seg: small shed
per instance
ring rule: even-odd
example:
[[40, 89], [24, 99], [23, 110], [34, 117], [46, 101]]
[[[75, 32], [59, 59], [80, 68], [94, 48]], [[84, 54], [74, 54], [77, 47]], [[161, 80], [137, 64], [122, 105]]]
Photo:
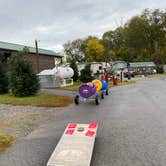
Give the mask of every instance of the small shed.
[[59, 83], [57, 82], [61, 82], [56, 80], [59, 78], [56, 77], [57, 69], [55, 68], [52, 69], [49, 69], [41, 71], [38, 75], [40, 82], [41, 89], [42, 88], [52, 88], [60, 85], [57, 84]]
[[74, 72], [72, 68], [68, 66], [62, 66], [60, 67], [56, 67], [52, 69], [49, 69], [41, 71], [38, 75], [40, 82], [41, 88], [50, 88], [66, 86], [73, 85], [73, 80], [72, 78], [74, 74]]
[[136, 73], [141, 74], [152, 74], [156, 73], [156, 66], [154, 62], [136, 62], [132, 63], [129, 63], [129, 70], [135, 71]]

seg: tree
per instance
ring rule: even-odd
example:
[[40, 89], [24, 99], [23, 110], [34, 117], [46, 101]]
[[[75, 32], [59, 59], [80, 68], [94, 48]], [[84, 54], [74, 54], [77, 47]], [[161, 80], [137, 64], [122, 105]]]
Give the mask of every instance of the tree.
[[156, 63], [154, 64], [158, 64], [156, 65], [162, 64], [162, 65], [166, 64], [166, 55], [161, 53], [154, 53], [152, 56], [152, 60]]
[[9, 92], [8, 91], [8, 83], [9, 85], [8, 81], [8, 77], [5, 71], [4, 72], [3, 58], [2, 54], [0, 52], [0, 94], [5, 93]]
[[149, 35], [150, 45], [152, 53], [159, 51], [164, 44], [165, 46], [166, 38], [165, 34], [166, 32], [166, 26], [165, 24], [166, 12], [160, 11], [159, 9], [151, 10], [146, 9], [146, 11], [145, 9], [141, 16], [142, 17], [146, 18], [148, 20], [149, 30]]
[[166, 35], [165, 37], [166, 30], [165, 19], [166, 15], [165, 12], [163, 12], [157, 9], [153, 10], [151, 10], [145, 9], [142, 14], [139, 16], [132, 17], [129, 22], [125, 25], [124, 30], [125, 42], [125, 46], [130, 50], [130, 54], [136, 55], [136, 58], [133, 58], [133, 60], [140, 60], [144, 61], [151, 60], [154, 53], [159, 53], [164, 49], [166, 40]]
[[2, 65], [3, 61], [3, 56], [0, 52], [0, 62]]
[[133, 57], [130, 53], [128, 48], [126, 47], [120, 47], [117, 54], [118, 54], [119, 59], [123, 61], [129, 62], [133, 60]]
[[119, 27], [113, 31], [112, 30], [110, 31], [105, 32], [102, 37], [102, 42], [104, 46], [104, 56], [109, 59], [110, 57], [113, 60], [117, 60], [121, 59], [118, 55], [117, 57], [119, 49], [124, 46], [124, 38], [123, 27]]
[[73, 70], [74, 72], [73, 80], [76, 81], [78, 80], [79, 76], [78, 72], [78, 68], [76, 63], [73, 59], [73, 61], [71, 61], [70, 66]]
[[64, 50], [67, 56], [67, 61], [69, 62], [73, 61], [77, 62], [76, 61], [80, 62], [84, 61], [85, 57], [85, 53], [86, 41], [82, 39], [77, 39], [75, 40], [71, 41], [73, 42], [69, 42], [65, 44], [64, 45]]
[[146, 19], [144, 18], [138, 17], [140, 16], [136, 16], [132, 18], [126, 26], [124, 32], [125, 39], [125, 43], [128, 48], [131, 52], [130, 52], [131, 54], [140, 55], [144, 49], [145, 50], [148, 49], [148, 34], [149, 36], [148, 27], [148, 23]]
[[110, 31], [105, 32], [102, 37], [102, 42], [104, 46], [106, 53], [107, 53], [111, 50], [115, 51], [113, 52], [117, 52], [117, 51], [120, 47], [124, 45], [124, 39], [123, 28], [121, 27], [119, 27], [113, 31], [112, 30]]
[[156, 69], [157, 73], [161, 73], [160, 74], [164, 73], [164, 69], [163, 65], [157, 65]]
[[[67, 54], [70, 59], [74, 59], [79, 62], [82, 61], [90, 62], [91, 61], [107, 61], [107, 59], [112, 56], [113, 59], [129, 61], [148, 61], [155, 60], [158, 64], [160, 56], [163, 60], [166, 55], [166, 11], [162, 11], [158, 9], [150, 10], [146, 9], [141, 13], [133, 17], [129, 20], [124, 25], [119, 27], [114, 30], [111, 30], [104, 33], [101, 40], [93, 36], [90, 36], [83, 40], [78, 39], [74, 41], [69, 43], [65, 49]], [[115, 52], [110, 56], [110, 52]]]
[[112, 61], [116, 61], [117, 59], [116, 53], [112, 50], [111, 49], [108, 53], [107, 60], [106, 59], [107, 62]]
[[5, 93], [9, 92], [8, 91], [8, 78], [5, 73], [2, 66], [2, 63], [0, 63], [0, 94]]
[[86, 82], [84, 83], [89, 82], [93, 80], [92, 73], [91, 69], [90, 64], [86, 64], [84, 69], [81, 70], [80, 81], [84, 82]]
[[27, 49], [23, 49], [22, 51], [18, 52], [18, 55], [14, 56], [11, 61], [11, 67], [10, 82], [10, 86], [12, 94], [16, 96], [28, 96], [36, 94], [39, 88], [39, 82], [38, 78], [35, 73], [33, 67], [32, 69], [32, 64], [26, 60], [26, 57], [28, 53]]
[[102, 44], [100, 43], [98, 39], [94, 38], [90, 39], [87, 41], [87, 46], [85, 50], [86, 54], [86, 61], [88, 62], [97, 61], [95, 62], [104, 61], [104, 55], [103, 57], [104, 52], [104, 48]]
[[102, 38], [102, 42], [106, 51], [109, 51], [111, 47], [113, 50], [114, 42], [114, 31], [110, 30], [112, 31], [108, 31], [103, 34]]

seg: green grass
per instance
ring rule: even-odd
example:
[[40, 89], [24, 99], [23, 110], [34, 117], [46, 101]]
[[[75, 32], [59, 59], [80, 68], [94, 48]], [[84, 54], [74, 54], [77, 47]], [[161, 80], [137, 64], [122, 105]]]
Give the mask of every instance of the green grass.
[[[77, 82], [73, 82], [75, 83], [71, 86], [64, 87], [58, 88], [55, 89], [66, 90], [73, 91], [77, 91], [80, 85], [81, 86], [83, 83], [79, 81]], [[118, 82], [118, 86], [128, 85], [133, 83], [137, 83], [135, 82], [137, 81], [131, 80], [128, 81]], [[112, 82], [109, 82], [109, 87], [113, 87], [113, 86]]]
[[75, 82], [74, 83], [74, 84], [70, 86], [57, 88], [55, 89], [66, 90], [73, 91], [77, 91], [80, 85], [83, 84], [83, 83], [79, 81]]
[[145, 77], [150, 77], [148, 78], [161, 76], [166, 76], [166, 73], [160, 73], [162, 74], [158, 73], [156, 74], [148, 75]]
[[0, 97], [0, 103], [3, 104], [20, 105], [27, 105], [43, 107], [64, 107], [69, 105], [74, 101], [71, 98], [63, 96], [56, 95], [50, 94], [45, 94], [41, 93], [34, 96], [26, 97], [16, 97], [10, 94], [1, 94]]
[[0, 154], [2, 152], [7, 148], [11, 146], [14, 142], [14, 138], [12, 136], [1, 133], [0, 134]]

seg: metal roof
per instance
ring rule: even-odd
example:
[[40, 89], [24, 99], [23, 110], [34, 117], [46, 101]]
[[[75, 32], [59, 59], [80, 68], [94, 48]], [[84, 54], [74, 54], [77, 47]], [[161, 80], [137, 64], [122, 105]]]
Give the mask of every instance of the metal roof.
[[155, 67], [156, 65], [155, 66], [154, 62], [136, 62], [134, 63], [130, 63], [130, 67]]
[[115, 70], [118, 70], [127, 68], [127, 63], [123, 61], [114, 61], [113, 64]]
[[[35, 55], [36, 51], [36, 49], [37, 48], [28, 46], [17, 44], [11, 43], [0, 41], [0, 49], [4, 49], [8, 50], [19, 51], [26, 47], [27, 48], [28, 48], [30, 53], [34, 53]], [[62, 55], [51, 50], [43, 49], [39, 48], [38, 50], [39, 54], [47, 55], [52, 56], [58, 57], [62, 57]]]

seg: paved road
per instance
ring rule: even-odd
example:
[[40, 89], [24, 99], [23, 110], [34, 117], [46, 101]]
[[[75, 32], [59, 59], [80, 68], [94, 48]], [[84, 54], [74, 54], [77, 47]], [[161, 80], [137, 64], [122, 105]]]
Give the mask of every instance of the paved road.
[[19, 142], [13, 147], [7, 150], [4, 154], [0, 156], [0, 166], [45, 166], [54, 148], [61, 136], [67, 123], [72, 122], [87, 123], [91, 121], [95, 121], [99, 123], [99, 127], [98, 134], [95, 145], [94, 153], [91, 166], [166, 166], [166, 79], [164, 78], [144, 78], [137, 83], [127, 86], [113, 88], [110, 96], [105, 98], [101, 105], [96, 106], [92, 103], [88, 104], [82, 104], [79, 106], [72, 105], [63, 111], [59, 112], [54, 121], [48, 122]]

